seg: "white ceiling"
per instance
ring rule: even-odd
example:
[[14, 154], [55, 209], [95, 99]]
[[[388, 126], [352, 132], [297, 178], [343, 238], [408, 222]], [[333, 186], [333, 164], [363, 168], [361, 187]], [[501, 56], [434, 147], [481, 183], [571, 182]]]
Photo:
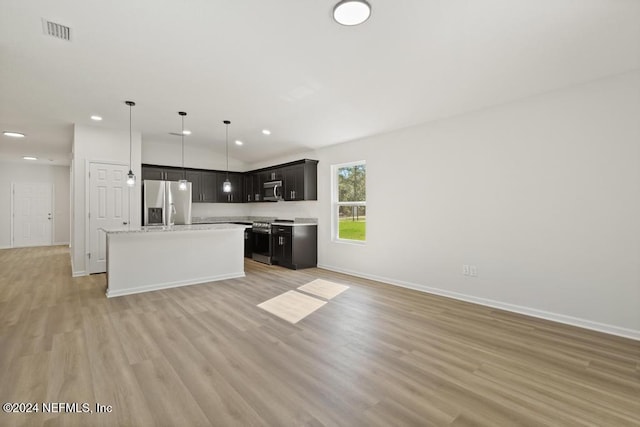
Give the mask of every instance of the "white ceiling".
[[[369, 21], [358, 27], [345, 27], [332, 22], [331, 9], [338, 0], [176, 0], [99, 1], [0, 0], [0, 129], [27, 133], [19, 142], [0, 135], [0, 160], [9, 161], [33, 154], [58, 164], [69, 164], [73, 123], [128, 129], [128, 109], [123, 101], [134, 100], [134, 128], [142, 131], [145, 141], [176, 141], [169, 133], [180, 130], [179, 110], [187, 111], [186, 128], [194, 131], [185, 144], [203, 144], [224, 151], [224, 119], [231, 119], [230, 138], [244, 140], [244, 147], [230, 146], [231, 156], [248, 163], [377, 134], [640, 68], [640, 0], [369, 0], [374, 10]], [[41, 17], [72, 27], [71, 43], [43, 35]], [[94, 113], [105, 117], [99, 125], [88, 118]], [[273, 130], [270, 137], [260, 134], [263, 127]]]

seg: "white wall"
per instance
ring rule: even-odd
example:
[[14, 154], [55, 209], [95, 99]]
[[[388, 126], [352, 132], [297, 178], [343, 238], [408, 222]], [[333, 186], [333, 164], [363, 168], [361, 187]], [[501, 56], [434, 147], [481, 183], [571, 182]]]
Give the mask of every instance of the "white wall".
[[[71, 194], [73, 194], [72, 233], [72, 248], [71, 252], [73, 275], [76, 276], [85, 274], [87, 261], [85, 244], [87, 211], [86, 204], [86, 187], [88, 183], [88, 173], [87, 166], [88, 162], [97, 161], [103, 162], [129, 164], [129, 129], [117, 130], [87, 126], [74, 125], [73, 157], [71, 169], [73, 173]], [[130, 204], [132, 226], [140, 225], [140, 203], [141, 197], [140, 192], [141, 136], [139, 132], [134, 132], [132, 140], [132, 169], [137, 178], [136, 185], [131, 193]]]
[[[505, 105], [362, 140], [321, 149], [306, 156], [319, 160], [319, 201], [316, 208], [319, 221], [319, 262], [322, 266], [393, 283], [640, 339], [640, 72], [633, 72]], [[363, 159], [367, 161], [367, 244], [362, 246], [336, 243], [331, 240], [330, 165]], [[477, 265], [478, 278], [462, 275], [462, 264]]]
[[19, 182], [32, 183], [47, 183], [53, 185], [53, 244], [69, 244], [69, 166], [56, 166], [37, 164], [29, 164], [25, 161], [24, 163], [12, 163], [4, 162], [0, 163], [0, 248], [11, 248], [11, 184]]
[[[180, 138], [176, 136], [176, 141], [172, 143], [151, 140], [147, 138], [143, 138], [142, 145], [142, 163], [166, 166], [171, 166], [182, 167], [182, 151]], [[197, 145], [188, 144], [188, 138], [185, 138], [185, 155], [184, 166], [188, 168], [208, 169], [217, 170], [226, 170], [226, 156], [210, 148]], [[230, 157], [229, 160], [229, 171], [247, 171], [245, 163]]]

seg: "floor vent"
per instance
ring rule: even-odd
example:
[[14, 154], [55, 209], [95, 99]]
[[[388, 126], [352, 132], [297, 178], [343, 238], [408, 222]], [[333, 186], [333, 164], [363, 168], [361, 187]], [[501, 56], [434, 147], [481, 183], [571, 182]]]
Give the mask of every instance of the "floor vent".
[[64, 40], [70, 41], [71, 35], [71, 28], [45, 19], [42, 19], [43, 25], [43, 30], [46, 35]]

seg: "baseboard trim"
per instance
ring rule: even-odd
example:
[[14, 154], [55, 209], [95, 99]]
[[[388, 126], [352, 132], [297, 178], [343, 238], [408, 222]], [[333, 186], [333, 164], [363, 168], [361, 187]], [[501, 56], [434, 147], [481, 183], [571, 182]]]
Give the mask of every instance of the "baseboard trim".
[[186, 286], [194, 285], [223, 280], [245, 277], [245, 271], [240, 272], [231, 273], [207, 277], [192, 279], [185, 281], [178, 281], [149, 285], [140, 287], [116, 290], [110, 291], [108, 287], [105, 295], [109, 298], [140, 293], [172, 288]]
[[330, 265], [318, 264], [319, 268], [377, 281], [387, 284], [402, 287], [472, 303], [552, 321], [618, 336], [640, 341], [640, 331], [597, 322], [589, 320], [522, 306], [511, 304], [489, 299], [481, 298], [431, 287], [385, 277], [363, 273]]
[[87, 276], [86, 271], [79, 271], [75, 270], [75, 268], [73, 260], [73, 255], [70, 251], [70, 261], [71, 267], [72, 277], [76, 277]]
[[0, 249], [11, 249], [11, 246], [0, 246]]
[[66, 241], [62, 241], [64, 242], [55, 242], [51, 245], [56, 246], [69, 245], [70, 242]]

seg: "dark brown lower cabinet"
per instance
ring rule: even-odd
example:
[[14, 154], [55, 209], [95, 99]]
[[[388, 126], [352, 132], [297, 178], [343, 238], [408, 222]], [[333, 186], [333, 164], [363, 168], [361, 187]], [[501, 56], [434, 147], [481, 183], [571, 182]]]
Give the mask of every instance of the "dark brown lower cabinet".
[[294, 226], [280, 225], [272, 225], [272, 263], [292, 269], [297, 269], [308, 268], [317, 266], [317, 225], [298, 225]]
[[244, 256], [248, 258], [252, 258], [253, 248], [253, 233], [251, 228], [246, 228], [244, 232]]

